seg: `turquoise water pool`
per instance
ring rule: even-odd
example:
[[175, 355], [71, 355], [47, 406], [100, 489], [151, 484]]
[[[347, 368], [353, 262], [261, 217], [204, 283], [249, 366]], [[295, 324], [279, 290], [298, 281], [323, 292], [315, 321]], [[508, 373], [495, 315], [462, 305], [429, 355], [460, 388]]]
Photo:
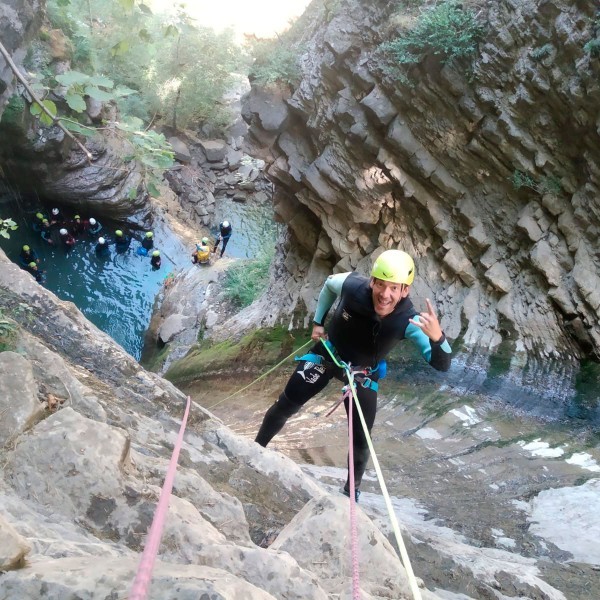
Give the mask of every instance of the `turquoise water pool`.
[[[112, 243], [109, 257], [101, 258], [95, 254], [96, 237], [85, 234], [78, 237], [73, 248], [68, 252], [61, 246], [49, 246], [31, 226], [35, 210], [26, 212], [12, 200], [2, 204], [0, 217], [12, 217], [20, 227], [11, 233], [10, 239], [0, 238], [0, 246], [14, 262], [19, 263], [19, 254], [24, 243], [34, 249], [40, 258], [40, 268], [45, 271], [42, 285], [56, 294], [59, 298], [73, 302], [91, 322], [109, 335], [138, 360], [141, 356], [145, 333], [149, 323], [155, 299], [167, 275], [191, 267], [190, 256], [192, 249], [184, 245], [174, 234], [164, 220], [155, 222], [153, 226], [155, 248], [161, 251], [162, 264], [159, 270], [151, 268], [150, 257], [137, 254], [145, 231], [128, 229], [124, 224], [97, 217], [104, 227], [101, 234], [114, 241], [114, 231], [119, 228], [134, 238], [129, 249], [123, 253], [117, 253]], [[274, 239], [272, 211], [268, 205], [244, 205], [231, 202], [219, 208], [212, 231], [216, 233], [218, 222], [226, 217], [233, 223], [233, 233], [225, 255], [240, 258], [252, 258]], [[65, 218], [70, 219], [73, 215], [73, 210], [64, 209]], [[50, 213], [49, 206], [43, 212]]]

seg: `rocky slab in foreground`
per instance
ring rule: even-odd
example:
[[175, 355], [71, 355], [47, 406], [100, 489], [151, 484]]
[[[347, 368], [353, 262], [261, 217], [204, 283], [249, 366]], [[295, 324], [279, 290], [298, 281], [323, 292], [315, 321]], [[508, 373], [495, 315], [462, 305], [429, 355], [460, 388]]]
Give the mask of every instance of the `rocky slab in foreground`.
[[[11, 432], [4, 431], [0, 478], [1, 548], [0, 600], [31, 598], [96, 598], [126, 596], [153, 515], [185, 405], [185, 396], [167, 381], [142, 369], [131, 356], [85, 319], [71, 303], [61, 301], [0, 254], [0, 309], [5, 318], [15, 318], [10, 350], [0, 353], [4, 366], [13, 365], [0, 376], [3, 388], [11, 391], [0, 398], [0, 411], [12, 414]], [[292, 461], [236, 435], [204, 409], [194, 403], [188, 425], [150, 597], [198, 598], [205, 594], [213, 598], [254, 598], [319, 599], [349, 597], [350, 582], [347, 499], [330, 496]], [[377, 569], [361, 570], [363, 598], [409, 598], [405, 572], [393, 550], [370, 520], [361, 514], [360, 555], [364, 565], [377, 564]], [[51, 411], [47, 406], [49, 394], [60, 400]], [[276, 542], [267, 549], [257, 543], [274, 537]], [[328, 540], [327, 552], [319, 539]]]

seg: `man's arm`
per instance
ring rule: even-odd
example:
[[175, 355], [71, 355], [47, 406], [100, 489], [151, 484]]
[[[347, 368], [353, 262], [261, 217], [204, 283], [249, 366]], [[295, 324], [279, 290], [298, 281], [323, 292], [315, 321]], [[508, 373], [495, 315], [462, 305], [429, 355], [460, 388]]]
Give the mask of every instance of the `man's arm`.
[[342, 273], [329, 276], [325, 282], [320, 292], [313, 321], [314, 323], [311, 337], [314, 341], [318, 341], [322, 338], [328, 338], [324, 326], [324, 322], [327, 314], [337, 298], [341, 295], [343, 284], [350, 273]]
[[427, 299], [427, 311], [423, 312], [409, 320], [409, 324], [406, 329], [405, 333], [405, 337], [411, 340], [419, 349], [424, 358], [436, 369], [442, 371], [447, 371], [450, 367], [452, 352], [451, 348], [442, 330], [432, 305], [429, 299]]

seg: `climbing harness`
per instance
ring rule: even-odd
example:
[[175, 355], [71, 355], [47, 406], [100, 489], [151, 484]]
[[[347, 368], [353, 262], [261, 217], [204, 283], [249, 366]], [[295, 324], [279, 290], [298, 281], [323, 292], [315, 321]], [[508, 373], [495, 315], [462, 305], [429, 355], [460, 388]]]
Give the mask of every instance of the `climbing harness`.
[[295, 350], [290, 354], [283, 359], [273, 367], [261, 375], [249, 384], [226, 397], [212, 405], [206, 408], [209, 410], [228, 400], [238, 394], [247, 389], [259, 381], [263, 379], [268, 375], [274, 371], [285, 362], [292, 357], [298, 352], [304, 348], [312, 342], [312, 340], [308, 340], [307, 342]]
[[166, 475], [152, 523], [134, 581], [129, 596], [129, 600], [145, 600], [147, 596], [153, 569], [159, 547], [168, 508], [180, 451], [191, 405], [191, 399], [188, 395], [185, 411]]
[[[356, 395], [356, 388], [354, 382], [354, 377], [350, 365], [337, 359], [332, 351], [330, 342], [326, 340], [321, 340], [325, 348], [335, 365], [345, 370], [348, 380], [348, 385], [358, 413], [371, 456], [381, 490], [390, 519], [395, 538], [401, 555], [402, 562], [405, 568], [414, 600], [423, 600], [410, 561], [407, 550], [400, 532], [399, 526], [383, 476], [366, 423], [360, 404]], [[349, 473], [351, 486], [353, 486], [353, 460], [349, 462]], [[352, 517], [352, 508], [354, 500], [354, 489], [351, 488], [350, 492], [351, 510], [351, 519]], [[352, 413], [352, 407], [350, 403], [349, 408], [349, 432], [352, 432], [350, 417]]]

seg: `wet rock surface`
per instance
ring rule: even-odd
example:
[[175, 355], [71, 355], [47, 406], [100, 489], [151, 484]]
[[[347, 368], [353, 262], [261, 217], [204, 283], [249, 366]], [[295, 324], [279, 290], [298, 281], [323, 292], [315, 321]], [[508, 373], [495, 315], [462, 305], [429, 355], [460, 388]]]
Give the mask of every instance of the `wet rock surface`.
[[[375, 448], [415, 572], [432, 590], [438, 587], [472, 598], [521, 597], [544, 599], [593, 599], [600, 584], [599, 545], [600, 522], [597, 517], [600, 454], [594, 442], [597, 425], [570, 419], [541, 417], [531, 410], [533, 398], [523, 395], [520, 409], [504, 400], [501, 395], [517, 393], [498, 380], [494, 396], [472, 389], [468, 395], [455, 381], [473, 376], [464, 367], [441, 388], [421, 372], [411, 384], [409, 374], [419, 366], [400, 367], [401, 373], [384, 382], [373, 438]], [[306, 405], [302, 410], [268, 446], [292, 458], [334, 493], [344, 483], [347, 443], [343, 408], [327, 419], [323, 416], [338, 398], [338, 391], [332, 388]], [[266, 409], [277, 397], [286, 380], [284, 373], [266, 389], [244, 392], [244, 398], [231, 399], [213, 409], [235, 432], [253, 439]], [[394, 542], [389, 519], [372, 462], [363, 481], [360, 506]], [[199, 388], [192, 388], [199, 398], [203, 396]]]

